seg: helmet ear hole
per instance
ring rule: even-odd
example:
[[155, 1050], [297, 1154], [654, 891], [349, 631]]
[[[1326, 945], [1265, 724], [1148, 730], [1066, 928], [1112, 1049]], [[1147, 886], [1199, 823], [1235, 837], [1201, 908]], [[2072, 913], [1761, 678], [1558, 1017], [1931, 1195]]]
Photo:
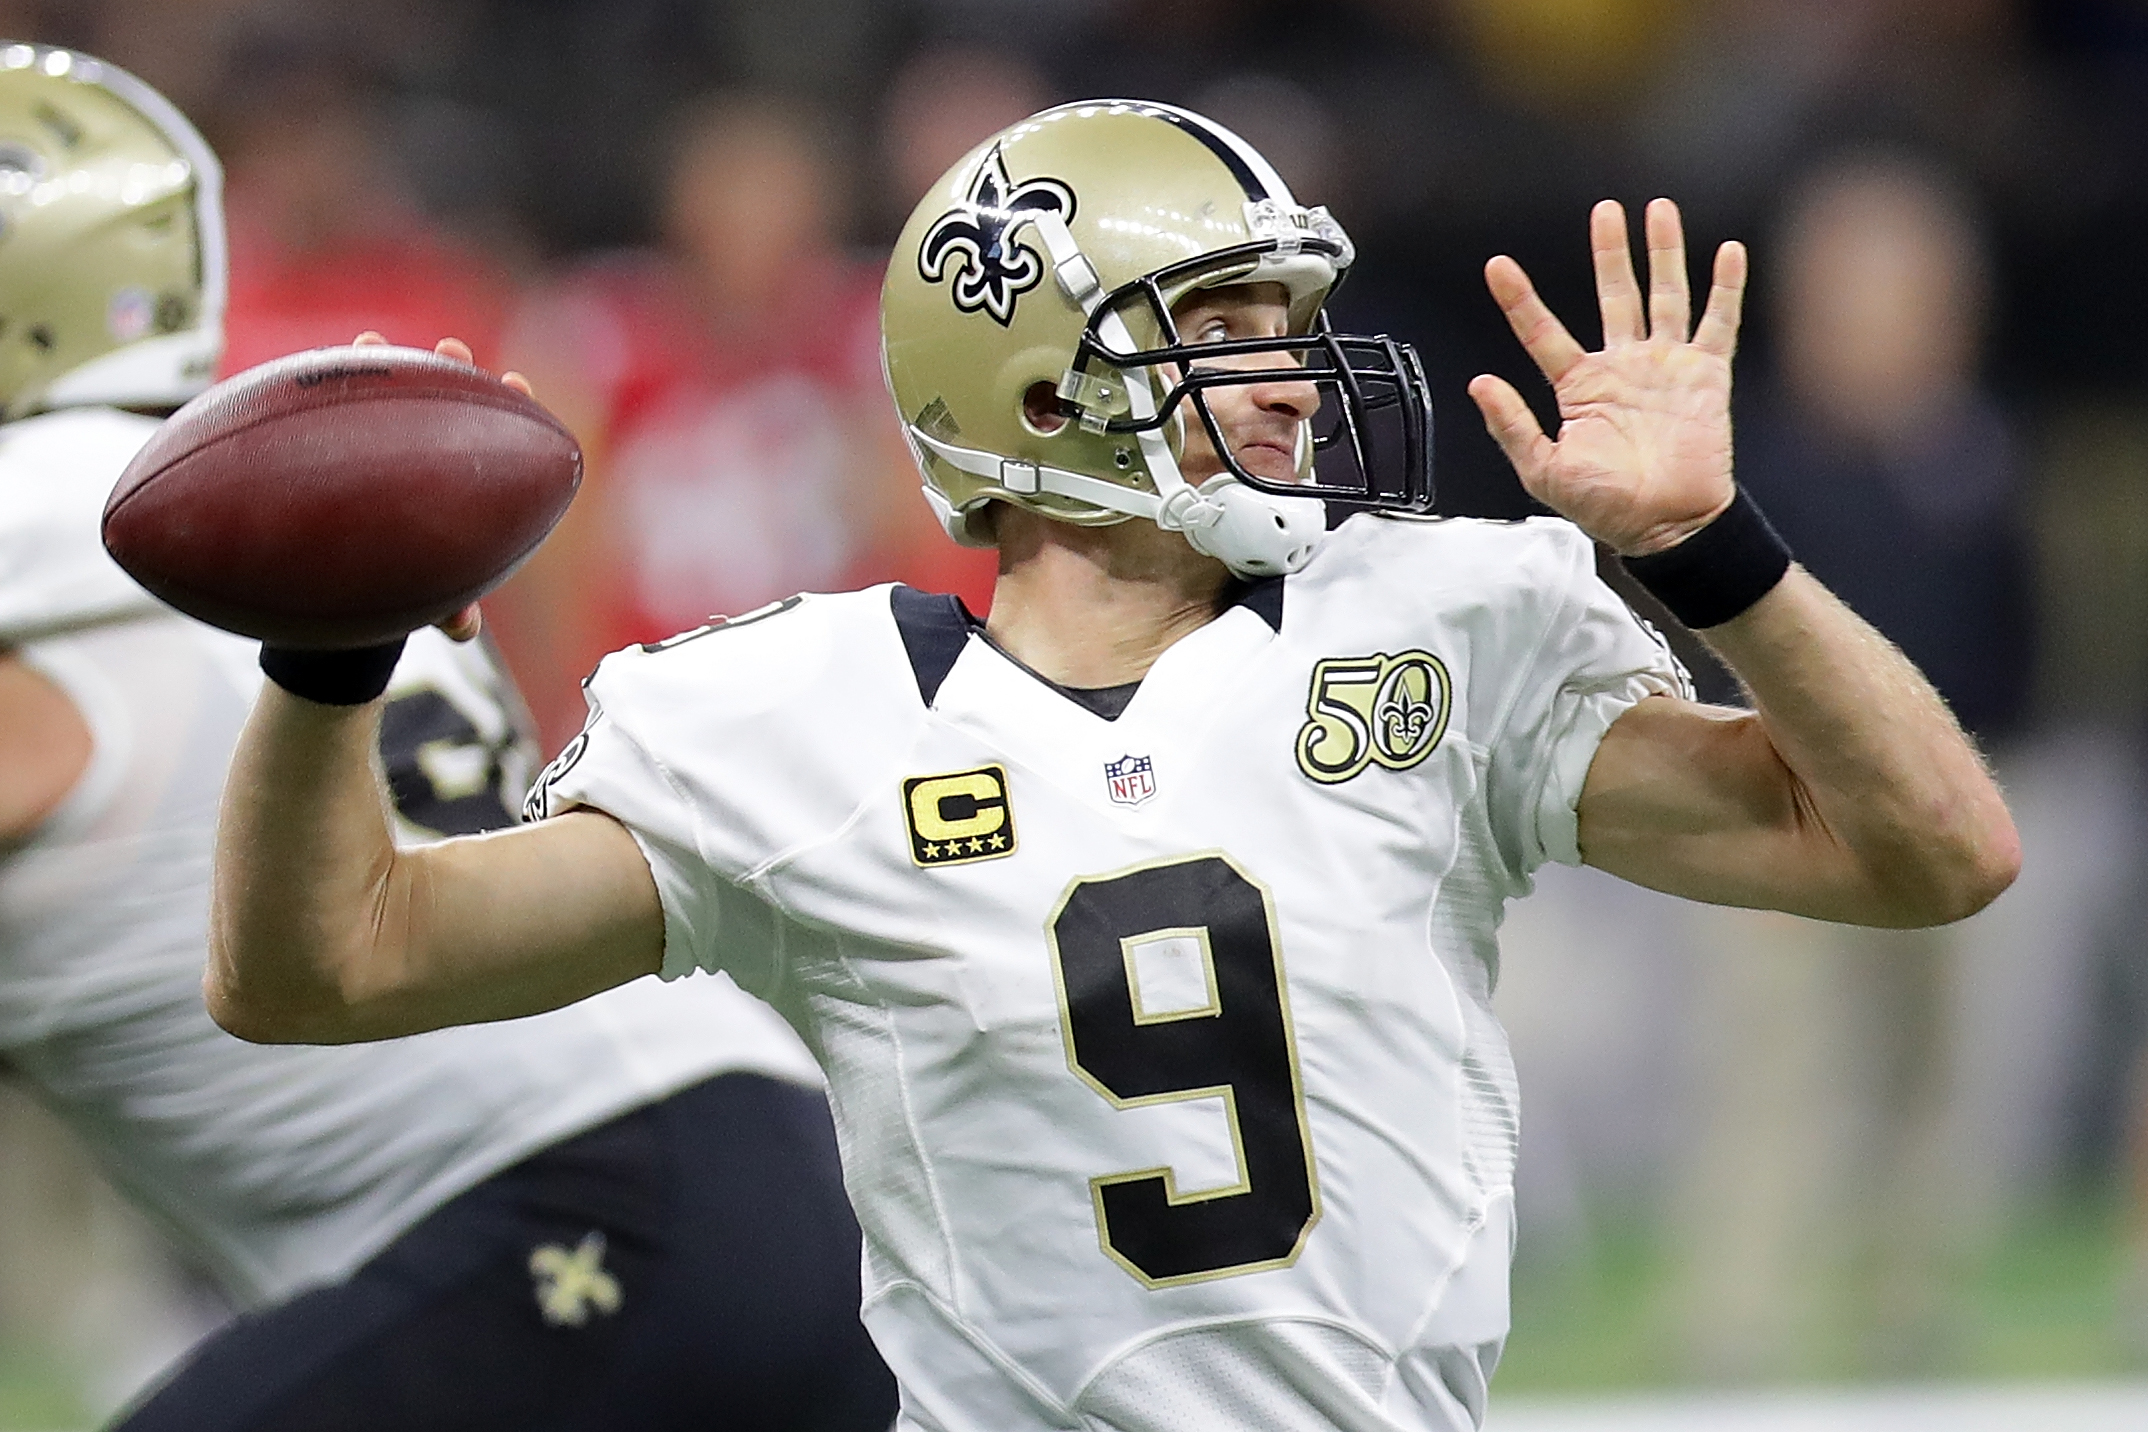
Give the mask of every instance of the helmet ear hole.
[[1041, 436], [1049, 436], [1063, 429], [1071, 419], [1057, 391], [1057, 385], [1048, 380], [1040, 380], [1025, 390], [1022, 406], [1022, 422], [1031, 432]]

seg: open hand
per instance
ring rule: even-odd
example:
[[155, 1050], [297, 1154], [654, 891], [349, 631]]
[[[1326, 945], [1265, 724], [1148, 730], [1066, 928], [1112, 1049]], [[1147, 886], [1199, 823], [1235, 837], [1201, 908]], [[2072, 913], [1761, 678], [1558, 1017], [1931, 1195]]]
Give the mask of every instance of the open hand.
[[1486, 264], [1486, 282], [1518, 338], [1553, 387], [1561, 419], [1557, 440], [1547, 437], [1513, 384], [1489, 374], [1474, 378], [1468, 390], [1529, 493], [1623, 555], [1640, 556], [1673, 547], [1725, 510], [1734, 496], [1729, 395], [1747, 266], [1743, 245], [1728, 241], [1717, 250], [1710, 294], [1698, 326], [1692, 330], [1683, 233], [1678, 208], [1668, 199], [1651, 201], [1644, 217], [1651, 277], [1645, 313], [1631, 258], [1625, 212], [1616, 201], [1600, 201], [1591, 212], [1591, 245], [1605, 340], [1602, 351], [1587, 352], [1545, 304], [1518, 263], [1503, 254]]

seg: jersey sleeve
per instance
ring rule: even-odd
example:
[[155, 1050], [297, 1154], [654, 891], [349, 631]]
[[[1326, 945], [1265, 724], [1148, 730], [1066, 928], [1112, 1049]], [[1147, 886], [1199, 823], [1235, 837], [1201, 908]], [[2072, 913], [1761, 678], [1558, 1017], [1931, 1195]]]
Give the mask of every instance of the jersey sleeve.
[[605, 657], [585, 686], [590, 721], [542, 777], [530, 803], [537, 819], [575, 804], [603, 810], [629, 827], [648, 860], [665, 907], [667, 976], [699, 968], [724, 971], [749, 992], [776, 1000], [789, 939], [793, 956], [810, 942], [809, 923], [777, 896], [778, 874], [803, 853], [840, 838], [880, 792], [889, 790], [927, 715], [905, 645], [897, 634], [888, 587], [843, 594], [800, 595]]
[[659, 893], [665, 925], [662, 979], [673, 980], [700, 970], [725, 972], [747, 992], [765, 996], [775, 980], [776, 913], [745, 887], [721, 878], [704, 852], [694, 803], [657, 758], [592, 696], [589, 722], [538, 777], [524, 815], [540, 820], [580, 806], [602, 811], [625, 824], [647, 861]]
[[1494, 834], [1515, 875], [1524, 876], [1546, 862], [1579, 865], [1577, 804], [1592, 761], [1609, 725], [1638, 701], [1653, 695], [1691, 696], [1690, 679], [1664, 639], [1596, 575], [1593, 544], [1569, 524], [1545, 522], [1545, 541], [1526, 561], [1529, 595], [1523, 606], [1528, 615], [1514, 635], [1522, 644], [1518, 672], [1490, 741], [1489, 793]]

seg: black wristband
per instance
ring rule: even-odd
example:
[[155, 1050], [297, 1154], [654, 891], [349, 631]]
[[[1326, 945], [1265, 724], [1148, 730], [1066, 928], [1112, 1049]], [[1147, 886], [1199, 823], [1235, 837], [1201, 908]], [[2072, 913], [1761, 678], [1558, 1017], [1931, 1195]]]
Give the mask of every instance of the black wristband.
[[1789, 549], [1742, 487], [1726, 510], [1681, 543], [1662, 552], [1622, 559], [1627, 571], [1689, 629], [1699, 630], [1723, 624], [1748, 610], [1779, 583], [1792, 560]]
[[347, 650], [307, 650], [263, 644], [259, 659], [260, 668], [271, 681], [291, 694], [323, 705], [360, 706], [380, 696], [386, 690], [407, 639], [400, 637], [383, 645]]

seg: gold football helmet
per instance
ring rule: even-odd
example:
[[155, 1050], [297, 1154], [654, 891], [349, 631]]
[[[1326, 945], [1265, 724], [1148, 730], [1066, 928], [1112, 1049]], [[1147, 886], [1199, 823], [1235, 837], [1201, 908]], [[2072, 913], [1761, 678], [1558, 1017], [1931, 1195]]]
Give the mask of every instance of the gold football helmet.
[[0, 41], [0, 419], [15, 419], [43, 409], [93, 404], [175, 406], [210, 384], [221, 348], [227, 276], [219, 165], [200, 135], [170, 103], [135, 77], [102, 61], [63, 49]]
[[[889, 384], [935, 509], [956, 541], [989, 546], [989, 525], [978, 520], [989, 501], [1011, 502], [1074, 524], [1103, 525], [1144, 517], [1245, 575], [1269, 576], [1301, 567], [1326, 525], [1323, 501], [1420, 512], [1430, 505], [1430, 401], [1416, 352], [1392, 339], [1331, 333], [1322, 306], [1355, 254], [1351, 241], [1324, 208], [1302, 207], [1259, 152], [1217, 124], [1184, 110], [1146, 101], [1100, 100], [1054, 107], [1006, 129], [972, 151], [926, 195], [899, 238], [883, 290], [883, 353]], [[1297, 483], [1276, 482], [1248, 472], [1231, 452], [1202, 394], [1215, 387], [1279, 380], [1315, 383], [1322, 399], [1318, 417], [1301, 430]], [[1290, 336], [1186, 345], [1172, 320], [1172, 306], [1194, 289], [1263, 281], [1283, 284], [1290, 299]], [[1205, 425], [1228, 469], [1193, 489], [1177, 466], [1188, 415]], [[1046, 430], [1024, 405], [1038, 384], [1049, 384], [1067, 421]], [[1216, 368], [1207, 359], [1258, 354], [1302, 367]]]

